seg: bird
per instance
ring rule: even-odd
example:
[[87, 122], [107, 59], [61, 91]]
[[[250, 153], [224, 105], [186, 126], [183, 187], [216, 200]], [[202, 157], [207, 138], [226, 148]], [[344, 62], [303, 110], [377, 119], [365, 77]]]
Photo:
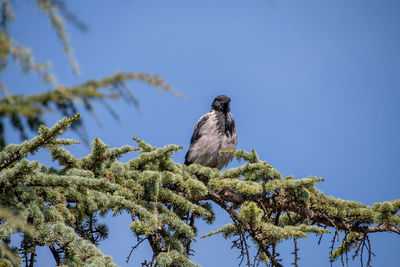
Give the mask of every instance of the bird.
[[212, 168], [216, 168], [220, 170], [228, 164], [233, 158], [233, 154], [220, 153], [221, 150], [236, 150], [237, 142], [237, 131], [235, 123], [230, 110], [230, 106], [231, 98], [225, 95], [219, 95], [212, 102], [210, 111], [202, 116], [200, 118], [195, 125], [193, 134], [190, 141], [190, 146], [185, 156], [185, 165], [189, 165], [195, 163]]

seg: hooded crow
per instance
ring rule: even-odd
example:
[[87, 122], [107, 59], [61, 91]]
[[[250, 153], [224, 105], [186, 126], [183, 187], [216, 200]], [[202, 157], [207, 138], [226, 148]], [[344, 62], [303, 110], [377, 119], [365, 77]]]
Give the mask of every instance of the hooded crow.
[[195, 125], [193, 134], [191, 138], [189, 149], [185, 157], [184, 165], [189, 165], [195, 163], [200, 164], [207, 167], [216, 168], [220, 170], [228, 164], [233, 159], [233, 155], [220, 153], [221, 150], [236, 150], [237, 142], [237, 129], [230, 110], [230, 104], [231, 98], [224, 95], [221, 95], [216, 97], [212, 103], [210, 112], [207, 113], [202, 116]]

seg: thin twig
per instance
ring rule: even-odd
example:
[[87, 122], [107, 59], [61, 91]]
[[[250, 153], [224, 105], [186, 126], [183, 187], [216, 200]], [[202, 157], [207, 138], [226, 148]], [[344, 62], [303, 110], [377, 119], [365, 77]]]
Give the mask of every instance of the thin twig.
[[134, 246], [132, 247], [130, 252], [126, 260], [126, 263], [128, 263], [132, 254], [134, 250], [138, 248], [141, 243], [146, 240], [147, 240], [147, 236], [146, 238], [142, 238], [138, 237], [138, 243]]
[[298, 249], [299, 251], [297, 244], [297, 239], [295, 238], [293, 238], [294, 244], [294, 252], [291, 254], [294, 254], [294, 258], [295, 260], [293, 264], [296, 267], [298, 267], [298, 259], [299, 261], [298, 254]]

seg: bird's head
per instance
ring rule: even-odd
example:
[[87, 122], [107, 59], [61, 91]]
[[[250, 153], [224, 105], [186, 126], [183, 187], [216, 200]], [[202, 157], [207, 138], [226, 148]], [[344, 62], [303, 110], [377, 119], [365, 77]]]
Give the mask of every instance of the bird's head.
[[219, 95], [221, 96], [217, 96], [213, 101], [211, 106], [211, 110], [226, 112], [229, 112], [230, 110], [230, 106], [231, 98], [227, 96], [223, 95]]

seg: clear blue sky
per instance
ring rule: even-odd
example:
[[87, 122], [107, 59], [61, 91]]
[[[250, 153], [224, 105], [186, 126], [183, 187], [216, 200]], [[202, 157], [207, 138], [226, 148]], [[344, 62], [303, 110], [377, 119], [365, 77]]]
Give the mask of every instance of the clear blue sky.
[[[113, 105], [125, 125], [119, 126], [100, 105], [95, 105], [105, 127], [99, 128], [90, 114], [84, 113], [84, 119], [90, 138], [98, 137], [113, 147], [133, 143], [130, 139], [133, 135], [159, 147], [172, 143], [186, 147], [173, 158], [182, 163], [196, 120], [208, 110], [212, 99], [219, 94], [226, 94], [233, 99], [231, 108], [237, 124], [239, 136], [238, 148], [248, 150], [255, 149], [263, 160], [274, 166], [284, 175], [293, 175], [297, 178], [313, 175], [327, 179], [317, 187], [328, 195], [344, 199], [359, 201], [365, 204], [400, 198], [400, 176], [399, 172], [400, 130], [399, 126], [400, 102], [400, 1], [347, 0], [327, 1], [262, 0], [244, 1], [235, 0], [177, 1], [154, 0], [150, 1], [68, 1], [69, 8], [88, 25], [89, 31], [84, 34], [69, 24], [68, 30], [82, 74], [78, 77], [74, 76], [53, 29], [48, 24], [48, 20], [31, 1], [15, 1], [16, 22], [11, 25], [11, 32], [20, 43], [31, 45], [38, 60], [52, 60], [59, 82], [66, 85], [75, 85], [88, 79], [95, 79], [121, 71], [149, 72], [160, 75], [188, 98], [180, 99], [170, 94], [160, 95], [151, 87], [136, 82], [128, 83], [141, 103], [142, 115], [138, 114], [134, 108], [122, 102]], [[237, 266], [238, 251], [230, 249], [231, 243], [218, 236], [196, 242], [197, 253], [193, 260], [204, 266]], [[105, 219], [110, 225], [110, 238], [99, 247], [122, 266], [127, 266], [125, 259], [135, 241], [128, 229], [130, 221], [128, 216]], [[400, 236], [385, 233], [371, 235], [373, 249], [376, 255], [373, 259], [373, 266], [398, 266], [400, 242]], [[318, 247], [316, 238], [300, 240], [300, 266], [329, 266], [328, 254], [330, 237], [326, 236]], [[1, 77], [12, 93], [35, 93], [46, 89], [35, 75], [23, 76], [14, 65]], [[201, 226], [198, 234], [204, 234], [221, 226], [230, 220], [217, 208], [217, 220], [213, 226]], [[292, 263], [292, 242], [283, 242], [280, 247], [285, 267]], [[150, 254], [146, 247], [134, 253], [132, 266], [138, 266], [142, 259]], [[40, 249], [39, 266], [53, 265], [47, 249]], [[81, 156], [88, 152], [82, 145], [71, 149], [74, 153]], [[38, 153], [41, 162], [49, 162], [47, 153]], [[59, 119], [58, 115], [50, 115], [47, 120], [49, 125]], [[7, 132], [9, 140], [17, 141], [15, 133]], [[358, 259], [349, 266], [360, 266]], [[238, 166], [237, 161], [229, 166]]]

